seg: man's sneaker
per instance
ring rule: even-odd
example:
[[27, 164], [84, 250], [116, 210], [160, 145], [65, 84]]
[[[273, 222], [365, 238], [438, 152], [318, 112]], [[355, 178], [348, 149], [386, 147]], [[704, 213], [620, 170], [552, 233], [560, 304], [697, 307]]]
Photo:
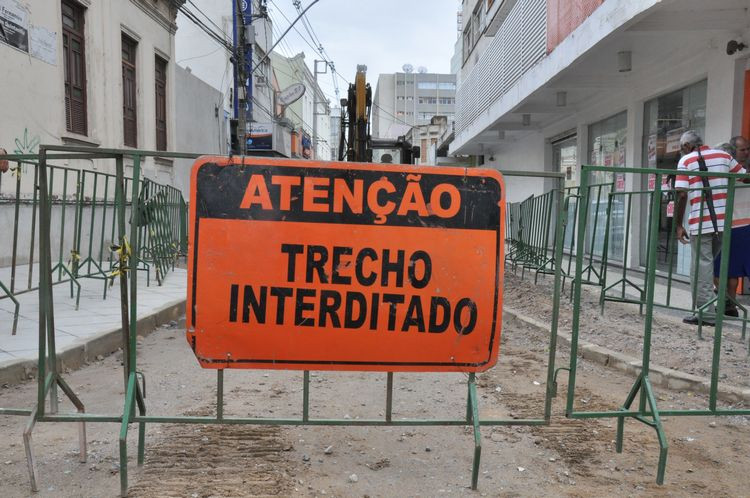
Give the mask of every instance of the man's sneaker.
[[[687, 324], [694, 325], [699, 325], [701, 322], [697, 315], [692, 315], [685, 317], [682, 321]], [[701, 321], [703, 326], [715, 326], [714, 322], [705, 318]]]

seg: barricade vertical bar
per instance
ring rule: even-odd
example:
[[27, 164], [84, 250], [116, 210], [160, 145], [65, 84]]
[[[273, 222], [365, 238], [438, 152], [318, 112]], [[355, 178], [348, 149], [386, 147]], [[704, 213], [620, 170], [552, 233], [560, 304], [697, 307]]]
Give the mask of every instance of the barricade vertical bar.
[[129, 424], [132, 418], [134, 406], [135, 396], [136, 377], [133, 373], [126, 382], [127, 387], [119, 438], [120, 476], [121, 497], [127, 497], [128, 482], [127, 439]]
[[710, 392], [709, 393], [709, 410], [716, 410], [721, 353], [722, 332], [727, 296], [727, 285], [730, 254], [733, 212], [735, 193], [735, 178], [729, 178], [725, 211], [720, 258], [720, 267], [714, 336]]
[[576, 247], [576, 259], [575, 276], [573, 282], [573, 315], [571, 329], [570, 366], [568, 386], [568, 394], [566, 402], [566, 416], [570, 416], [574, 409], [575, 384], [577, 367], [577, 356], [580, 320], [581, 295], [582, 291], [583, 265], [586, 221], [588, 209], [587, 208], [589, 200], [588, 178], [589, 172], [584, 168], [582, 168], [581, 174], [580, 191], [583, 194], [578, 203], [583, 205], [583, 209], [578, 209], [578, 223], [579, 229], [577, 234]]
[[[77, 256], [80, 257], [81, 249], [81, 242], [83, 227], [83, 204], [85, 193], [85, 183], [86, 177], [85, 170], [78, 173], [77, 209], [75, 238], [74, 249]], [[77, 278], [79, 273], [80, 262], [78, 258], [73, 258], [73, 276]]]
[[309, 386], [310, 372], [305, 369], [303, 376], [303, 409], [302, 418], [305, 423], [309, 420]]
[[[104, 176], [105, 183], [104, 188], [104, 192], [102, 209], [102, 213], [101, 234], [99, 250], [98, 261], [100, 266], [104, 265], [103, 264], [104, 258], [104, 244], [106, 225], [106, 219], [108, 199], [109, 190], [110, 176]], [[106, 277], [104, 280], [106, 290], [107, 285], [107, 280]]]
[[600, 272], [602, 284], [602, 289], [600, 295], [600, 312], [603, 316], [604, 308], [604, 298], [606, 287], [608, 263], [609, 242], [610, 237], [612, 213], [613, 197], [613, 193], [609, 192], [606, 211], [606, 219], [604, 236], [600, 268]]
[[552, 399], [556, 392], [555, 379], [556, 354], [560, 301], [560, 296], [562, 289], [562, 260], [564, 240], [564, 221], [566, 214], [564, 207], [564, 178], [558, 178], [558, 186], [557, 217], [555, 229], [554, 268], [554, 285], [550, 334], [547, 378], [545, 404], [544, 409], [544, 417], [545, 421], [549, 422], [551, 417]]
[[472, 473], [472, 489], [476, 490], [478, 486], [478, 478], [481, 455], [481, 437], [479, 421], [478, 399], [474, 373], [470, 373], [468, 382], [469, 386], [469, 403], [471, 411], [471, 420], [473, 427], [475, 449], [474, 454]]
[[29, 255], [29, 266], [28, 283], [27, 288], [30, 290], [33, 286], [33, 271], [35, 247], [35, 238], [36, 224], [38, 192], [37, 186], [39, 181], [39, 165], [34, 163], [34, 184], [32, 188], [33, 192], [32, 197], [31, 235]]
[[38, 411], [40, 406], [43, 407], [43, 401], [42, 404], [34, 408], [27, 421], [23, 434], [24, 447], [27, 463], [27, 468], [29, 473], [30, 485], [32, 492], [38, 492], [38, 481], [36, 463], [32, 449], [32, 435], [35, 424], [38, 417]]
[[46, 347], [47, 293], [45, 287], [51, 285], [48, 274], [44, 271], [45, 263], [44, 258], [45, 242], [49, 240], [49, 219], [47, 215], [49, 198], [47, 192], [46, 148], [40, 146], [39, 173], [39, 187], [40, 197], [39, 226], [40, 232], [39, 239], [40, 249], [39, 260], [40, 268], [38, 297], [39, 301], [38, 326], [39, 327], [38, 348], [37, 382], [38, 386], [37, 401], [37, 414], [42, 417], [45, 413], [45, 405]]
[[387, 423], [392, 421], [392, 411], [393, 389], [393, 372], [387, 372], [387, 382], [386, 405], [386, 413], [385, 415]]
[[93, 189], [91, 203], [90, 221], [88, 242], [87, 257], [86, 256], [87, 263], [87, 274], [91, 275], [92, 252], [95, 221], [98, 186], [99, 173], [95, 171], [93, 174]]
[[[642, 374], [646, 380], [649, 374], [650, 362], [650, 354], [653, 320], [657, 253], [653, 249], [649, 254], [646, 279], [646, 313], [644, 327], [644, 332], [642, 362]], [[656, 180], [653, 196], [651, 200], [651, 215], [649, 219], [649, 239], [653, 245], [658, 239], [659, 220], [661, 195], [661, 174], [658, 174]], [[642, 388], [641, 392], [640, 411], [643, 412], [645, 408], [646, 390]], [[652, 409], [656, 410], [655, 405]]]
[[40, 272], [44, 272], [45, 278], [47, 284], [44, 289], [47, 296], [46, 303], [47, 352], [48, 362], [47, 367], [48, 375], [53, 376], [53, 381], [49, 384], [48, 389], [50, 404], [50, 413], [54, 414], [58, 414], [58, 407], [57, 384], [54, 380], [58, 373], [56, 357], [56, 344], [54, 320], [54, 310], [52, 286], [51, 239], [52, 194], [53, 188], [53, 184], [52, 177], [54, 173], [54, 168], [49, 168], [50, 176], [50, 182], [48, 192], [47, 207], [45, 211], [45, 224], [44, 251], [39, 258], [44, 260], [44, 265], [40, 265]]
[[[126, 270], [131, 272], [130, 284], [129, 343], [127, 350], [129, 354], [129, 372], [136, 380], [135, 400], [138, 405], [139, 415], [146, 416], [146, 408], [144, 395], [137, 381], [137, 281], [138, 251], [132, 251], [130, 247], [138, 247], [139, 243], [138, 234], [137, 220], [140, 215], [139, 207], [137, 202], [131, 204], [131, 239], [128, 245], [123, 233], [123, 245], [122, 249], [126, 259], [126, 268], [121, 268], [123, 278], [125, 278]], [[141, 156], [136, 153], [133, 157], [132, 197], [137, 199], [141, 165]], [[138, 465], [142, 465], [144, 460], [145, 444], [145, 421], [138, 421], [138, 454], [137, 461]], [[124, 188], [122, 205], [124, 214], [127, 203], [127, 190]]]
[[223, 402], [224, 392], [224, 369], [220, 368], [221, 369], [217, 369], [217, 419], [222, 421], [223, 417], [224, 401]]
[[67, 201], [67, 195], [68, 171], [66, 168], [63, 172], [63, 192], [61, 206], [61, 212], [60, 221], [61, 225], [60, 234], [60, 240], [58, 254], [58, 280], [62, 279], [63, 252], [65, 237], [65, 213]]
[[16, 267], [17, 261], [18, 233], [20, 209], [21, 183], [21, 163], [19, 160], [16, 167], [16, 189], [15, 196], [14, 219], [14, 224], [12, 246], [11, 276], [10, 283], [10, 295], [13, 295], [15, 291]]

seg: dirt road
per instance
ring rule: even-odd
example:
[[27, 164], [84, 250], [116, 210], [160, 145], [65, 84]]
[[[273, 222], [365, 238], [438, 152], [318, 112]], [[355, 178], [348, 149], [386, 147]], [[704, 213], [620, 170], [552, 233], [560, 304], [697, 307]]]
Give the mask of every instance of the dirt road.
[[[469, 490], [473, 441], [470, 429], [437, 427], [397, 428], [187, 426], [151, 425], [147, 428], [146, 465], [139, 470], [135, 464], [135, 438], [130, 441], [131, 496], [155, 497], [262, 496], [591, 496], [652, 494], [662, 496], [709, 495], [716, 496], [748, 496], [746, 467], [750, 453], [750, 421], [746, 418], [668, 418], [665, 422], [670, 448], [665, 486], [654, 484], [658, 448], [653, 430], [629, 420], [626, 424], [625, 453], [614, 452], [615, 424], [613, 420], [570, 421], [563, 417], [563, 395], [555, 401], [553, 423], [547, 427], [484, 427], [482, 461], [478, 492]], [[117, 469], [117, 424], [88, 424], [90, 461], [78, 464], [75, 424], [39, 424], [34, 434], [34, 446], [38, 460], [41, 496], [116, 496], [120, 490]], [[482, 417], [537, 417], [541, 415], [545, 384], [546, 340], [537, 330], [515, 322], [505, 323], [499, 365], [478, 378]], [[163, 328], [141, 341], [139, 367], [146, 373], [149, 414], [211, 414], [215, 397], [215, 372], [200, 370], [185, 341], [181, 327]], [[300, 372], [234, 371], [226, 373], [226, 416], [300, 416], [302, 388]], [[385, 404], [385, 373], [312, 373], [311, 416], [357, 419], [383, 416]], [[425, 375], [395, 374], [394, 417], [458, 418], [465, 412], [466, 376], [458, 374]], [[92, 413], [116, 413], [121, 410], [122, 378], [119, 359], [114, 355], [65, 376]], [[585, 361], [578, 372], [578, 405], [585, 409], [614, 409], [623, 401], [633, 379]], [[20, 417], [0, 417], [0, 479], [3, 496], [28, 496], [29, 492], [21, 434], [25, 420]], [[35, 395], [35, 383], [0, 389], [0, 407], [29, 407]], [[661, 390], [657, 392], [662, 407], [702, 406], [706, 400], [698, 396]], [[559, 363], [568, 362], [563, 351]], [[563, 375], [560, 392], [566, 388]]]

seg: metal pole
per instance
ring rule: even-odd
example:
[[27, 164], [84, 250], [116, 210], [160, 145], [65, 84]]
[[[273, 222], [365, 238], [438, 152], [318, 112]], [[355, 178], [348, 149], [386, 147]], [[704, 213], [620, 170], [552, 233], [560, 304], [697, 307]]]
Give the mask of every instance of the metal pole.
[[[314, 62], [314, 77], [313, 100], [313, 150], [314, 158], [318, 160], [318, 135], [317, 131], [318, 127], [318, 115], [325, 115], [325, 113], [318, 113], [318, 104], [325, 103], [317, 100], [318, 92], [318, 74], [327, 74], [328, 63], [324, 60], [316, 60]], [[321, 72], [318, 71], [318, 64], [319, 62], [323, 63], [325, 70]]]
[[[235, 91], [237, 95], [238, 131], [238, 136], [239, 154], [243, 156], [246, 154], [247, 117], [246, 113], [247, 109], [247, 87], [246, 87], [248, 76], [246, 69], [245, 58], [245, 36], [244, 15], [242, 7], [242, 0], [236, 0], [235, 10], [237, 14], [234, 19], [235, 35], [235, 47], [237, 52], [235, 63], [235, 73], [237, 76], [237, 85]], [[242, 95], [238, 94], [242, 87]], [[240, 22], [239, 16], [242, 16], [242, 22]], [[251, 4], [252, 0], [246, 3]]]

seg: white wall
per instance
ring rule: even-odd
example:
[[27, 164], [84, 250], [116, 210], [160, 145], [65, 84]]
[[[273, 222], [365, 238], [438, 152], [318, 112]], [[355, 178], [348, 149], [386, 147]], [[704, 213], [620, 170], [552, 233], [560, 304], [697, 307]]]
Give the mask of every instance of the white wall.
[[[49, 64], [0, 42], [0, 66], [7, 69], [2, 78], [0, 133], [0, 145], [12, 153], [17, 149], [35, 153], [22, 145], [31, 143], [87, 145], [114, 148], [124, 148], [122, 106], [121, 33], [125, 32], [138, 42], [136, 56], [138, 149], [155, 149], [156, 140], [155, 121], [155, 58], [157, 54], [167, 61], [167, 147], [174, 150], [174, 26], [167, 0], [145, 3], [129, 0], [114, 2], [98, 2], [86, 0], [80, 3], [87, 6], [84, 17], [87, 93], [87, 135], [79, 135], [66, 131], [62, 39], [61, 2], [46, 0], [29, 0], [22, 3], [28, 11], [31, 24], [56, 32], [56, 62]], [[170, 183], [172, 172], [171, 164], [150, 159], [143, 164], [145, 175], [158, 181]], [[113, 161], [94, 164], [84, 161], [70, 161], [69, 166], [114, 172]]]
[[[210, 85], [184, 69], [177, 67], [176, 72], [176, 88], [177, 92], [176, 107], [176, 123], [177, 129], [176, 146], [179, 151], [223, 155], [227, 154], [227, 146], [226, 125], [222, 107], [223, 95]], [[189, 199], [189, 192], [190, 172], [193, 160], [176, 160], [174, 186], [181, 190], [185, 199]]]
[[[487, 149], [484, 154], [485, 162], [483, 167], [497, 169], [501, 171], [545, 171], [545, 152], [546, 146], [543, 134], [534, 132], [503, 147], [502, 151], [497, 152]], [[544, 193], [544, 182], [536, 178], [506, 176], [506, 202], [519, 202], [533, 195], [538, 195]]]

